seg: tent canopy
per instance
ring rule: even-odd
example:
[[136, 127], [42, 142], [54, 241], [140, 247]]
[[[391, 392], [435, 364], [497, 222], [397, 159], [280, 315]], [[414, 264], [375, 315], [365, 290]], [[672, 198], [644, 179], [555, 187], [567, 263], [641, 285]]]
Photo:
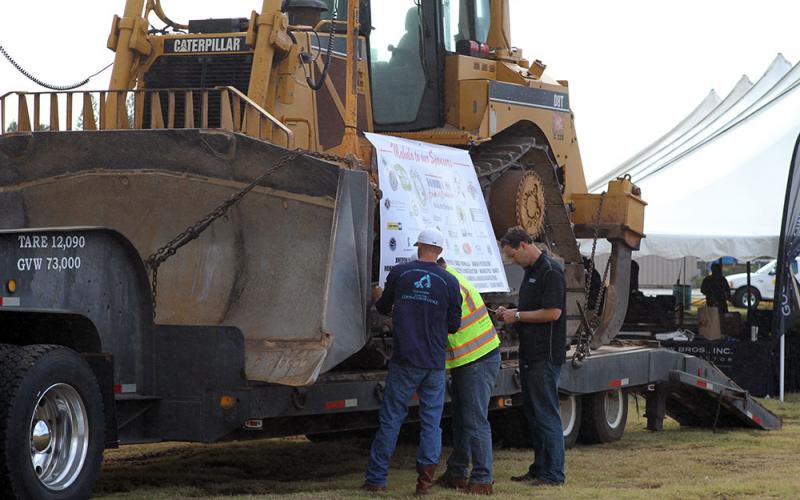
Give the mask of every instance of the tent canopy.
[[[610, 172], [592, 186], [602, 186], [617, 175], [628, 173], [641, 188], [647, 206], [645, 212], [645, 239], [637, 256], [655, 255], [670, 259], [692, 256], [707, 260], [729, 255], [741, 260], [776, 256], [787, 177], [795, 140], [800, 130], [800, 63], [793, 67], [779, 54], [762, 77], [754, 85], [744, 76], [731, 92], [702, 118], [698, 119], [698, 110], [708, 109], [708, 98], [677, 126], [632, 158]], [[580, 250], [587, 255], [591, 252], [591, 241], [583, 241]], [[610, 246], [599, 242], [597, 254], [608, 253]], [[666, 145], [664, 138], [672, 139]]]
[[[640, 249], [633, 254], [635, 258], [653, 255], [668, 259], [678, 259], [688, 256], [693, 256], [706, 261], [714, 260], [724, 256], [731, 256], [741, 261], [753, 260], [760, 257], [776, 258], [779, 242], [779, 236], [755, 236], [751, 237], [735, 236], [704, 236], [676, 234], [672, 235], [663, 234], [649, 236], [642, 240]], [[597, 243], [596, 255], [605, 255], [610, 253], [611, 246], [605, 239]], [[587, 256], [591, 255], [592, 240], [580, 240], [580, 250], [582, 254]]]

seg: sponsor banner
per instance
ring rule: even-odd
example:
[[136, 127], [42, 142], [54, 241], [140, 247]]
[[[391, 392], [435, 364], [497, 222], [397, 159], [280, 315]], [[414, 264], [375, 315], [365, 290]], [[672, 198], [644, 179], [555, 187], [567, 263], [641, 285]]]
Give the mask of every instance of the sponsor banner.
[[774, 329], [778, 336], [782, 335], [790, 329], [792, 314], [800, 309], [800, 297], [798, 293], [798, 283], [791, 265], [800, 254], [800, 137], [798, 137], [790, 166], [787, 186], [776, 270], [776, 302], [773, 309]]
[[444, 236], [444, 256], [448, 263], [471, 281], [480, 292], [508, 292], [508, 285], [500, 253], [485, 203], [471, 159], [467, 151], [443, 146], [367, 133], [367, 137], [375, 147], [380, 189], [383, 194], [380, 207], [381, 240], [380, 251], [380, 284], [384, 284], [391, 268], [400, 263], [416, 259], [416, 247], [413, 246], [420, 231], [426, 228], [437, 228]]
[[190, 53], [218, 53], [245, 52], [251, 50], [245, 41], [245, 36], [225, 36], [223, 37], [199, 37], [166, 39], [164, 42], [164, 53]]

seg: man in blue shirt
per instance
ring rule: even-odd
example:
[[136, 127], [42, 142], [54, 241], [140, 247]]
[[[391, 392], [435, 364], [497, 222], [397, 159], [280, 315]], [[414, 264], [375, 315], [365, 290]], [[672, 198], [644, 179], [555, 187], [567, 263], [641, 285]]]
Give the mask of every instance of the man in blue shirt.
[[393, 314], [393, 353], [386, 379], [384, 398], [379, 417], [379, 428], [373, 441], [363, 489], [369, 491], [385, 491], [389, 463], [395, 448], [400, 428], [407, 414], [408, 404], [415, 392], [418, 396], [421, 427], [417, 464], [418, 479], [416, 495], [428, 494], [433, 484], [433, 476], [441, 454], [441, 430], [439, 426], [444, 405], [445, 389], [445, 363], [448, 333], [458, 332], [461, 319], [461, 294], [457, 279], [436, 263], [444, 245], [442, 233], [435, 229], [426, 229], [421, 232], [417, 240], [418, 260], [394, 266], [387, 277], [385, 290], [375, 289], [380, 296], [375, 305], [380, 314]]

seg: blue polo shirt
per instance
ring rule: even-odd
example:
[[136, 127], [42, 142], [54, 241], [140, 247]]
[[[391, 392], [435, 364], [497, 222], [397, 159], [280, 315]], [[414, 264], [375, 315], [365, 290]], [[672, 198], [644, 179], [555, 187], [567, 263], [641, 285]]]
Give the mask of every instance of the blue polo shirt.
[[378, 311], [382, 314], [392, 314], [394, 328], [392, 361], [401, 365], [410, 366], [425, 369], [444, 369], [448, 334], [457, 332], [460, 326], [461, 316], [461, 295], [457, 279], [434, 262], [413, 261], [395, 266], [388, 275], [385, 288], [381, 297], [375, 304]]

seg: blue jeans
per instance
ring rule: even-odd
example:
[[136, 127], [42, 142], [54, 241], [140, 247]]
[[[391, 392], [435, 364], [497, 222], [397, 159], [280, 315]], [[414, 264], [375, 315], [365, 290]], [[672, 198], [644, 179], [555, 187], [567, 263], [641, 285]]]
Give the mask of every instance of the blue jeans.
[[534, 362], [521, 362], [523, 408], [530, 428], [534, 451], [534, 462], [529, 468], [529, 474], [539, 479], [560, 483], [565, 482], [565, 451], [558, 393], [558, 382], [562, 365], [548, 361]]
[[468, 477], [470, 461], [473, 467], [469, 479], [471, 483], [492, 484], [492, 467], [493, 463], [491, 427], [488, 418], [489, 401], [500, 369], [501, 358], [499, 349], [495, 349], [477, 360], [451, 370], [452, 383], [451, 387], [453, 444], [454, 448], [447, 461], [447, 475], [451, 477], [464, 478]]
[[417, 462], [423, 465], [437, 465], [441, 454], [441, 433], [440, 422], [444, 405], [445, 387], [445, 371], [418, 368], [390, 363], [382, 406], [379, 416], [379, 427], [371, 447], [369, 464], [366, 473], [366, 483], [382, 486], [386, 485], [391, 456], [395, 449], [400, 428], [407, 414], [408, 405], [415, 391], [418, 396], [420, 424], [421, 422], [420, 441], [417, 457]]

